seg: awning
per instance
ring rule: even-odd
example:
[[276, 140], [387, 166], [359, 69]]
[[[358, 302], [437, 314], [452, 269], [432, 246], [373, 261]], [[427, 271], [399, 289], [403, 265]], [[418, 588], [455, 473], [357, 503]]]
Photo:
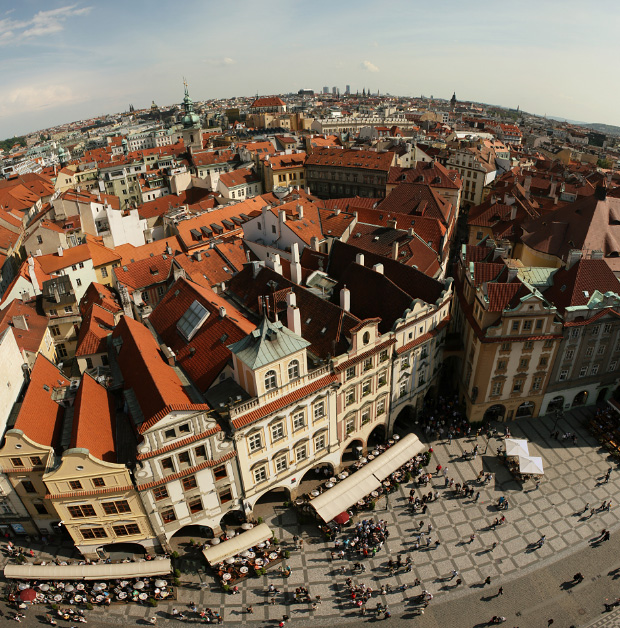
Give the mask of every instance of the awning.
[[309, 503], [324, 522], [329, 522], [340, 513], [349, 508], [381, 486], [381, 482], [409, 460], [424, 450], [424, 446], [415, 434], [408, 434], [370, 462], [344, 480], [338, 483], [332, 488], [325, 491]]
[[350, 519], [348, 512], [344, 511], [343, 512], [337, 515], [333, 520], [338, 524], [343, 525], [347, 523]]
[[519, 459], [519, 469], [520, 473], [527, 474], [544, 475], [542, 458], [536, 457], [521, 456]]
[[84, 565], [41, 565], [25, 564], [21, 565], [7, 564], [4, 569], [5, 578], [31, 580], [104, 580], [155, 576], [169, 574], [172, 569], [170, 558], [156, 558], [150, 561], [123, 563]]
[[263, 523], [255, 527], [219, 544], [203, 550], [203, 554], [208, 563], [212, 565], [223, 561], [229, 557], [235, 556], [248, 549], [272, 537], [272, 532], [270, 528], [267, 524]]
[[529, 452], [528, 445], [527, 441], [523, 439], [516, 439], [508, 438], [503, 442], [505, 443], [506, 453], [507, 456], [529, 456]]

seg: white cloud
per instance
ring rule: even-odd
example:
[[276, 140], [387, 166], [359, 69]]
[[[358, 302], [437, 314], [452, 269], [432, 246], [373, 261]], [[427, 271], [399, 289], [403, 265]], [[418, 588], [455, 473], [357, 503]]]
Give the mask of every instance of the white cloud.
[[75, 91], [67, 85], [54, 84], [52, 85], [44, 85], [40, 87], [26, 86], [16, 87], [0, 94], [0, 115], [4, 116], [50, 108], [72, 104], [85, 100], [85, 95]]
[[43, 36], [59, 32], [63, 30], [65, 21], [70, 18], [86, 15], [93, 9], [89, 6], [81, 7], [77, 5], [69, 5], [50, 10], [37, 12], [31, 19], [18, 21], [7, 18], [0, 20], [0, 44], [16, 43], [30, 38]]
[[225, 57], [223, 58], [216, 58], [206, 59], [206, 63], [213, 66], [230, 66], [236, 64], [236, 60], [229, 57]]
[[367, 60], [364, 60], [361, 65], [362, 69], [364, 69], [370, 72], [379, 72], [379, 68], [371, 62]]

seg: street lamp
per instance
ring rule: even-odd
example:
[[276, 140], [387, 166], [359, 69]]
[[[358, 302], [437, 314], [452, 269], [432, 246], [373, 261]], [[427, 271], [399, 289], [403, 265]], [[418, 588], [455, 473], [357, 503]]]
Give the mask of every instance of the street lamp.
[[563, 418], [563, 413], [561, 409], [557, 408], [555, 410], [555, 420], [551, 433], [552, 435], [555, 431], [557, 426], [558, 421], [562, 418]]

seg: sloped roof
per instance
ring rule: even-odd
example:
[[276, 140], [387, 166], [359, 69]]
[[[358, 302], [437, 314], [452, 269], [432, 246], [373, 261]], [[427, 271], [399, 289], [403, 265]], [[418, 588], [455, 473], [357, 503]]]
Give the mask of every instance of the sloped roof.
[[176, 235], [167, 238], [151, 242], [137, 247], [129, 243], [117, 246], [114, 249], [115, 252], [121, 255], [121, 265], [124, 265], [166, 253], [169, 246], [170, 248], [172, 257], [178, 253], [181, 252], [182, 248]]
[[424, 183], [436, 188], [458, 190], [463, 186], [457, 170], [449, 170], [437, 161], [428, 162], [419, 161], [414, 168], [404, 168], [396, 166], [390, 168], [388, 175], [388, 184], [409, 183]]
[[560, 268], [552, 276], [553, 283], [544, 293], [544, 297], [561, 311], [570, 306], [586, 306], [593, 294], [597, 290], [603, 294], [610, 292], [620, 295], [620, 282], [604, 260], [582, 259], [573, 264], [570, 269]]
[[265, 316], [256, 329], [244, 338], [228, 346], [230, 350], [241, 361], [253, 370], [265, 366], [295, 353], [309, 346], [309, 342], [292, 332], [279, 321], [272, 322]]
[[81, 262], [91, 259], [91, 251], [88, 244], [83, 244], [64, 250], [62, 256], [56, 253], [39, 256], [37, 258], [43, 272], [49, 275], [63, 269]]
[[166, 281], [170, 275], [172, 266], [173, 258], [165, 254], [144, 259], [127, 265], [114, 268], [114, 272], [118, 282], [123, 284], [133, 289], [141, 289], [159, 283]]
[[440, 220], [447, 225], [453, 219], [454, 213], [452, 204], [439, 194], [434, 188], [424, 183], [402, 183], [394, 188], [383, 201], [379, 204], [378, 209], [403, 214], [412, 214], [432, 217]]
[[79, 304], [80, 309], [80, 313], [83, 317], [89, 309], [95, 304], [112, 313], [123, 311], [118, 303], [115, 294], [108, 287], [96, 282], [91, 282], [85, 292]]
[[70, 448], [86, 448], [95, 458], [108, 462], [117, 462], [116, 447], [116, 414], [114, 408], [114, 397], [90, 375], [84, 373], [74, 401], [74, 410]]
[[[207, 390], [231, 358], [227, 343], [239, 341], [256, 327], [231, 305], [209, 288], [205, 288], [181, 278], [176, 281], [150, 315], [149, 322], [167, 346], [175, 352], [177, 362], [201, 391]], [[195, 300], [208, 310], [209, 315], [189, 342], [177, 331], [177, 324]], [[224, 318], [220, 314], [220, 307], [224, 307], [226, 311]]]
[[83, 317], [77, 342], [76, 356], [92, 355], [107, 352], [107, 336], [112, 333], [114, 326], [114, 315], [99, 305], [93, 304]]
[[251, 108], [268, 107], [280, 107], [286, 105], [280, 98], [276, 96], [271, 97], [261, 97], [254, 100], [250, 106]]
[[40, 445], [55, 447], [59, 444], [63, 425], [64, 410], [57, 402], [52, 399], [53, 389], [56, 387], [69, 385], [69, 381], [65, 379], [61, 371], [43, 355], [38, 354], [30, 376], [30, 382], [19, 413], [14, 428], [23, 431], [25, 435]]
[[384, 171], [387, 173], [393, 162], [395, 155], [392, 151], [381, 152], [366, 150], [355, 150], [324, 148], [317, 148], [307, 157], [306, 166], [331, 166], [357, 168], [369, 170]]
[[[37, 353], [40, 348], [48, 326], [48, 317], [37, 314], [35, 302], [23, 303], [21, 299], [14, 299], [4, 310], [0, 310], [0, 335], [7, 327], [11, 327], [18, 347], [22, 351], [26, 351], [30, 353]], [[19, 317], [24, 316], [28, 327], [27, 331], [14, 326], [13, 317]]]
[[247, 169], [239, 169], [233, 171], [221, 174], [219, 179], [221, 183], [228, 188], [232, 188], [237, 186], [259, 182], [260, 178], [253, 170]]

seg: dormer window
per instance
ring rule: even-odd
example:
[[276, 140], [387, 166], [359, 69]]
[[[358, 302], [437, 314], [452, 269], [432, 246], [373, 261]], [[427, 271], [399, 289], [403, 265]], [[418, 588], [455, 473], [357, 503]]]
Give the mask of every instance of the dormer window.
[[289, 381], [299, 378], [300, 375], [299, 362], [298, 360], [294, 360], [289, 363], [288, 368], [288, 377]]
[[265, 375], [265, 390], [268, 391], [273, 390], [277, 388], [277, 375], [275, 370], [269, 370]]

